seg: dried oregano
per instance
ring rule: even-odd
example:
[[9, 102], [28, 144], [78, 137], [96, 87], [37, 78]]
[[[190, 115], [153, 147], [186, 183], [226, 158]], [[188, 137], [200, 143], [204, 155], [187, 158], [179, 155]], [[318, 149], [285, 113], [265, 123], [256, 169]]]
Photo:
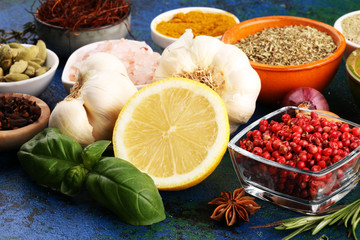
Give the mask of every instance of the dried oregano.
[[331, 36], [312, 27], [308, 26], [286, 26], [282, 27], [273, 27], [267, 28], [253, 35], [249, 35], [247, 38], [241, 39], [238, 43], [234, 44], [244, 51], [251, 61], [272, 65], [298, 65], [320, 60], [330, 55], [335, 51], [337, 47]]
[[356, 14], [348, 17], [341, 21], [342, 32], [346, 38], [347, 39], [355, 43], [360, 44], [360, 14]]

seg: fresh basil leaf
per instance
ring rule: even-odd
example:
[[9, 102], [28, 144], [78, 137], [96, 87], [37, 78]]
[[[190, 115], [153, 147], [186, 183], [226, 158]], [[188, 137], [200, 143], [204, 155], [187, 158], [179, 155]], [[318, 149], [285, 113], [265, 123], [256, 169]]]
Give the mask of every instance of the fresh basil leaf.
[[134, 225], [149, 225], [161, 221], [165, 219], [165, 212], [162, 199], [152, 179], [147, 174], [143, 173], [130, 163], [121, 159], [113, 157], [104, 157], [93, 167], [92, 171], [88, 173], [85, 184], [87, 189], [91, 196], [103, 205], [118, 215], [122, 221]]
[[66, 171], [65, 175], [61, 184], [61, 189], [60, 187], [61, 192], [65, 194], [70, 196], [74, 196], [78, 194], [81, 190], [86, 177], [86, 175], [88, 171], [84, 166], [83, 164], [72, 167]]
[[24, 143], [17, 154], [20, 162], [24, 170], [29, 174], [31, 178], [39, 184], [45, 185], [59, 190], [65, 174], [71, 167], [81, 164], [81, 155], [82, 149], [81, 145], [71, 138], [61, 133], [58, 129], [52, 128], [46, 128], [31, 139], [28, 142]]
[[100, 140], [98, 141], [93, 143], [84, 148], [81, 155], [83, 163], [88, 170], [91, 170], [93, 166], [93, 165], [97, 163], [101, 157], [103, 153], [109, 145], [110, 145], [111, 141], [105, 140]]

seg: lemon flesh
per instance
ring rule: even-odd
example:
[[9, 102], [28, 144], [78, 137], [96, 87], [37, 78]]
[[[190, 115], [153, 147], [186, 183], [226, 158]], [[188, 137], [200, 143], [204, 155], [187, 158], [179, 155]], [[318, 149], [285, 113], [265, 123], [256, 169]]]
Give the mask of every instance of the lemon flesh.
[[205, 85], [188, 79], [178, 78], [171, 78], [157, 81], [145, 87], [131, 97], [120, 113], [114, 128], [113, 138], [114, 152], [115, 156], [131, 162], [139, 169], [152, 177], [157, 187], [161, 190], [180, 190], [196, 185], [210, 175], [220, 162], [226, 150], [230, 132], [226, 108], [220, 96], [214, 91]]

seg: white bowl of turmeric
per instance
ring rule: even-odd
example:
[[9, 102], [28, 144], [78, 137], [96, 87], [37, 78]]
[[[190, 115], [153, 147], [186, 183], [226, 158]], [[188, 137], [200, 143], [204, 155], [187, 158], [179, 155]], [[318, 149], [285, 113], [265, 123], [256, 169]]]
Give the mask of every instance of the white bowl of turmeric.
[[220, 39], [223, 33], [230, 27], [240, 22], [236, 16], [224, 10], [207, 7], [188, 7], [171, 10], [163, 13], [154, 18], [150, 24], [152, 40], [160, 47], [165, 48], [176, 40], [184, 33], [186, 29], [191, 29], [195, 37], [199, 35], [204, 35], [216, 37]]

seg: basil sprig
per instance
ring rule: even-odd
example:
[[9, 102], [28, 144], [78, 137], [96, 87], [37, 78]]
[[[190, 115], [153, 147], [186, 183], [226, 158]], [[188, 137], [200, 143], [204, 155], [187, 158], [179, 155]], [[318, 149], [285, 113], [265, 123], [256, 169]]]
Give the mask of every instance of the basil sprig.
[[121, 220], [129, 224], [136, 225], [149, 225], [161, 221], [165, 219], [165, 211], [161, 197], [153, 181], [147, 174], [143, 173], [133, 165], [127, 161], [113, 157], [102, 157], [103, 153], [111, 142], [105, 140], [96, 142], [84, 148], [73, 139], [61, 133], [58, 129], [52, 128], [47, 128], [38, 134], [22, 146], [17, 155], [22, 166], [32, 179], [39, 184], [47, 186], [60, 191], [64, 194], [71, 196], [75, 196], [85, 187], [92, 197], [96, 200], [119, 216]]

